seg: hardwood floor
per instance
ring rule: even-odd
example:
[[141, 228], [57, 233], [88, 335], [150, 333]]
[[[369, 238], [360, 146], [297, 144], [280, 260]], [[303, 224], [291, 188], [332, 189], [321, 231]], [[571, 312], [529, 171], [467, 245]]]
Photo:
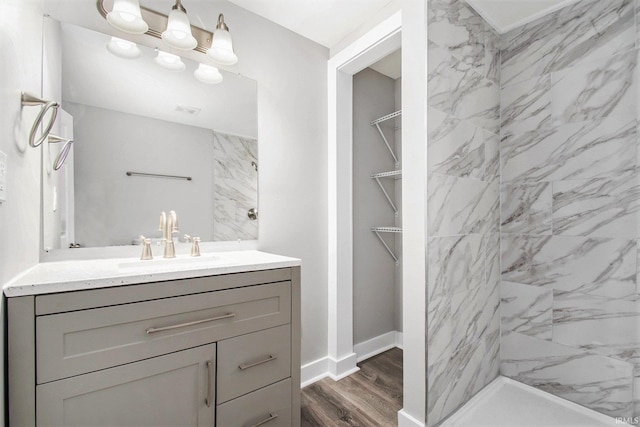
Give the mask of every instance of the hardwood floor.
[[301, 403], [301, 427], [360, 426], [358, 427], [397, 426], [397, 413], [402, 407], [402, 350], [395, 348], [359, 363], [360, 371], [337, 382], [327, 378], [306, 387], [302, 390]]

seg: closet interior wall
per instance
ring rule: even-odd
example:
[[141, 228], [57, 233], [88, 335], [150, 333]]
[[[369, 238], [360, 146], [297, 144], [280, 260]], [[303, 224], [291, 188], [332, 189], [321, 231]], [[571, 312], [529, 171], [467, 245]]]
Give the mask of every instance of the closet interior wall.
[[[359, 358], [385, 344], [394, 343], [401, 328], [401, 306], [400, 267], [373, 231], [371, 227], [399, 227], [400, 209], [400, 180], [393, 177], [379, 179], [398, 210], [396, 214], [372, 175], [376, 173], [394, 171], [398, 167], [375, 126], [370, 125], [373, 120], [386, 116], [396, 111], [398, 81], [367, 68], [353, 76], [353, 315], [354, 349]], [[397, 151], [400, 119], [393, 118], [380, 123], [380, 127], [392, 150]], [[397, 233], [379, 233], [394, 254], [399, 253], [401, 235]]]

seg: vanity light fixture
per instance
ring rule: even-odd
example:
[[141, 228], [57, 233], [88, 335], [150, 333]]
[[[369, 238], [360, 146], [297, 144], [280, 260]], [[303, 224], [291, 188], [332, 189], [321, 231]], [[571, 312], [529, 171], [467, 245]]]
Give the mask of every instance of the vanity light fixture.
[[122, 39], [116, 37], [112, 37], [106, 47], [109, 52], [116, 56], [127, 59], [134, 59], [140, 57], [142, 53], [141, 51], [135, 43]]
[[154, 60], [157, 64], [167, 69], [174, 71], [183, 71], [186, 67], [179, 56], [162, 51], [157, 50], [158, 55]]
[[224, 79], [222, 75], [217, 68], [212, 66], [200, 63], [198, 67], [194, 72], [194, 76], [199, 80], [204, 83], [211, 84], [216, 84], [220, 83]]
[[182, 50], [192, 50], [198, 45], [197, 41], [192, 34], [189, 19], [186, 13], [186, 9], [182, 5], [181, 0], [177, 0], [168, 17], [168, 21], [166, 29], [161, 36], [164, 41], [171, 47]]
[[[139, 5], [138, 0], [97, 0], [97, 7], [99, 12], [113, 27], [126, 32], [137, 34], [142, 34], [164, 40], [167, 44], [176, 49], [191, 50], [205, 54], [221, 65], [229, 66], [237, 63], [238, 59], [234, 51], [229, 28], [225, 23], [223, 14], [219, 14], [216, 28], [214, 32], [190, 24], [181, 0], [174, 0], [175, 4], [168, 16], [151, 9]], [[112, 10], [108, 11], [105, 4], [113, 2]]]
[[133, 34], [145, 34], [149, 29], [149, 27], [142, 17], [139, 2], [138, 0], [114, 0], [113, 9], [105, 16], [111, 26], [121, 31]]
[[239, 60], [233, 50], [232, 39], [229, 30], [229, 28], [224, 21], [224, 15], [221, 13], [218, 18], [217, 26], [214, 32], [211, 47], [207, 50], [207, 54], [215, 61], [223, 65], [234, 65]]

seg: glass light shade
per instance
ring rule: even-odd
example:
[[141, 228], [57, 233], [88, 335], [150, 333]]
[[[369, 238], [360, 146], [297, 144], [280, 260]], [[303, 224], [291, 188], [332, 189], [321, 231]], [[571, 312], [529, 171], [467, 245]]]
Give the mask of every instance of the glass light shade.
[[107, 20], [111, 26], [121, 31], [133, 34], [143, 34], [147, 32], [149, 28], [147, 23], [142, 19], [141, 15], [140, 6], [138, 0], [114, 0], [113, 10], [107, 14]]
[[161, 51], [158, 51], [158, 54], [154, 61], [161, 66], [170, 70], [175, 71], [182, 71], [185, 69], [185, 65], [182, 61], [180, 57], [176, 55]]
[[135, 43], [115, 37], [112, 37], [110, 41], [106, 46], [108, 51], [114, 55], [122, 58], [129, 59], [134, 59], [139, 57], [142, 53]]
[[197, 40], [192, 36], [189, 19], [186, 14], [180, 10], [175, 9], [170, 12], [166, 29], [162, 34], [162, 39], [170, 46], [177, 49], [186, 50], [193, 50], [197, 45]]
[[229, 31], [222, 29], [215, 29], [211, 47], [207, 50], [207, 54], [215, 61], [223, 65], [232, 65], [238, 62], [238, 58], [233, 51], [232, 40]]
[[195, 70], [194, 74], [197, 79], [204, 83], [211, 84], [217, 84], [223, 81], [223, 77], [217, 68], [215, 67], [200, 63], [198, 68]]

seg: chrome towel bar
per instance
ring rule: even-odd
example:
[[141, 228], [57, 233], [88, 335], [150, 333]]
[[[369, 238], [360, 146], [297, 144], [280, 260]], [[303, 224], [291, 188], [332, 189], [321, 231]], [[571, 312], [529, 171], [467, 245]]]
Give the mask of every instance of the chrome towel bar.
[[171, 175], [161, 174], [147, 173], [141, 172], [127, 171], [126, 174], [128, 176], [138, 176], [153, 177], [166, 178], [177, 179], [181, 179], [189, 181], [192, 181], [193, 178], [189, 176], [183, 176]]

